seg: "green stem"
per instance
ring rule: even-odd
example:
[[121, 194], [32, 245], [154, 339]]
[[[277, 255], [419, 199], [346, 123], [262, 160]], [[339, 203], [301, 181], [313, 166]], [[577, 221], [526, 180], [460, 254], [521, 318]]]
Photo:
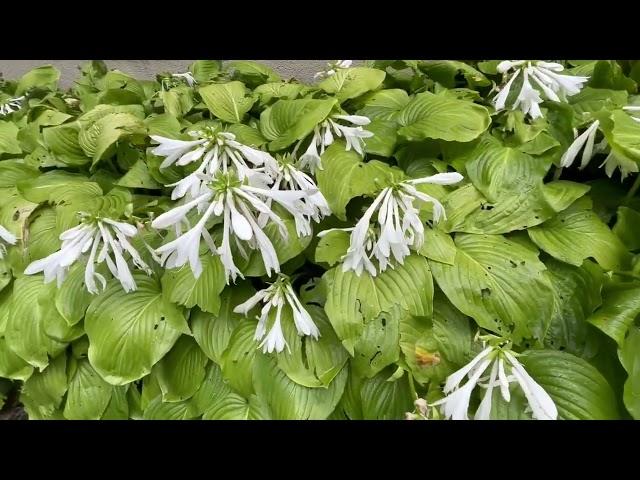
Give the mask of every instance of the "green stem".
[[637, 275], [631, 272], [619, 271], [614, 271], [613, 273], [616, 275], [629, 278], [636, 280], [640, 280], [640, 276]]
[[553, 181], [555, 181], [559, 180], [560, 177], [563, 170], [563, 167], [556, 167], [553, 177]]
[[625, 202], [627, 202], [631, 200], [635, 195], [637, 191], [640, 187], [640, 175], [637, 175], [635, 180], [631, 188], [628, 192], [625, 198]]
[[415, 388], [414, 381], [412, 374], [409, 372], [407, 372], [408, 377], [409, 381], [409, 386], [411, 391], [413, 395], [416, 400], [419, 398], [417, 392]]

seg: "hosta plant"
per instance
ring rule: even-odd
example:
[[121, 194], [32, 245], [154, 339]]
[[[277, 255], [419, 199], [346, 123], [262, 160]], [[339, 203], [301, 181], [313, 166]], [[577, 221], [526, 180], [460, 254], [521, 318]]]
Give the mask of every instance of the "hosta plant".
[[197, 61], [181, 72], [162, 72], [153, 80], [137, 79], [97, 61], [86, 63], [70, 89], [59, 89], [60, 72], [53, 66], [38, 67], [16, 80], [0, 80], [0, 405], [10, 398], [33, 419], [623, 419], [640, 418], [640, 288], [640, 201], [636, 195], [640, 181], [640, 61], [565, 61], [527, 60], [333, 62], [309, 84], [285, 78], [258, 62]]

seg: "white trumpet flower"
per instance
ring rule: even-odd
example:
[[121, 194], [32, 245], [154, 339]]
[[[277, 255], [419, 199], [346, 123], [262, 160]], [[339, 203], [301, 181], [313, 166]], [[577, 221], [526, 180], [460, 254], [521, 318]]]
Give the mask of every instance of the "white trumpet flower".
[[[632, 106], [631, 105], [623, 107], [623, 111], [624, 110], [628, 112], [640, 112], [640, 106]], [[640, 117], [636, 117], [630, 114], [631, 117], [634, 121], [639, 122], [640, 122]]]
[[183, 79], [184, 79], [190, 87], [192, 87], [197, 83], [191, 72], [187, 72], [183, 73], [178, 73], [170, 75], [174, 78]]
[[[283, 334], [281, 322], [283, 308], [287, 306], [291, 308], [296, 329], [300, 336], [310, 336], [317, 340], [320, 335], [319, 331], [313, 320], [298, 298], [291, 285], [289, 278], [285, 275], [279, 274], [277, 280], [267, 288], [259, 291], [245, 302], [233, 308], [235, 313], [241, 313], [245, 315], [259, 303], [264, 303], [262, 308], [254, 339], [258, 341], [262, 340], [259, 346], [263, 348], [263, 353], [282, 352], [288, 345]], [[269, 329], [267, 325], [270, 311], [274, 306], [276, 310], [275, 317]]]
[[497, 71], [505, 76], [509, 75], [509, 71], [514, 70], [504, 86], [499, 90], [493, 101], [496, 110], [501, 110], [505, 108], [506, 102], [514, 82], [521, 72], [523, 73], [520, 91], [512, 107], [513, 111], [518, 108], [535, 119], [543, 116], [539, 106], [544, 101], [539, 92], [542, 92], [548, 100], [567, 102], [567, 96], [578, 94], [589, 77], [559, 74], [564, 70], [564, 66], [558, 63], [539, 61], [503, 61], [497, 67]]
[[[428, 177], [406, 180], [385, 188], [378, 195], [354, 227], [347, 229], [331, 229], [351, 232], [349, 249], [343, 259], [343, 271], [353, 270], [359, 277], [365, 269], [372, 276], [394, 266], [392, 261], [402, 264], [411, 251], [420, 249], [424, 242], [424, 225], [419, 216], [419, 210], [413, 203], [430, 203], [433, 207], [433, 221], [437, 223], [442, 219], [446, 219], [444, 208], [438, 200], [416, 189], [416, 185], [428, 183], [443, 185], [451, 185], [461, 181], [464, 177], [456, 172], [438, 174]], [[377, 270], [370, 257], [375, 257], [378, 263]], [[326, 235], [330, 230], [319, 233], [319, 237]], [[372, 219], [377, 211], [377, 215], [372, 226]]]
[[5, 103], [0, 106], [0, 116], [4, 116], [19, 110], [22, 106], [22, 102], [25, 98], [25, 96], [21, 96], [19, 97], [13, 98], [9, 100]]
[[580, 169], [585, 168], [593, 156], [594, 152], [594, 145], [598, 127], [600, 123], [597, 119], [580, 135], [576, 137], [574, 141], [560, 159], [560, 167], [568, 167], [572, 165], [576, 158], [580, 150], [584, 147], [581, 159]]
[[33, 262], [26, 268], [24, 273], [28, 275], [43, 272], [45, 284], [57, 279], [58, 288], [67, 275], [69, 268], [89, 251], [85, 272], [85, 283], [87, 291], [93, 294], [100, 293], [96, 280], [105, 288], [106, 280], [103, 276], [95, 271], [96, 264], [106, 263], [112, 275], [119, 280], [124, 290], [128, 292], [138, 289], [124, 255], [128, 253], [135, 267], [151, 274], [151, 270], [128, 240], [137, 234], [137, 228], [131, 224], [102, 217], [93, 217], [87, 214], [82, 214], [83, 220], [79, 225], [63, 232], [59, 237], [62, 242], [61, 248], [47, 257]]
[[[319, 124], [315, 126], [312, 138], [307, 149], [300, 157], [300, 164], [302, 168], [308, 168], [313, 175], [317, 169], [322, 169], [321, 160], [321, 156], [327, 147], [333, 143], [336, 138], [344, 138], [347, 152], [352, 149], [362, 156], [364, 152], [365, 143], [364, 139], [372, 137], [373, 133], [362, 128], [370, 123], [370, 119], [366, 116], [354, 115], [340, 115], [336, 114], [331, 116]], [[295, 147], [295, 151], [297, 151], [302, 142], [301, 140]], [[355, 126], [347, 126], [342, 123], [347, 122]]]
[[352, 66], [352, 60], [335, 60], [337, 61], [327, 63], [326, 69], [320, 72], [317, 72], [314, 76], [314, 80], [324, 79], [333, 75], [340, 69], [346, 69]]
[[0, 259], [3, 259], [5, 254], [7, 253], [7, 248], [5, 244], [14, 245], [16, 244], [17, 240], [16, 236], [9, 231], [0, 224]]
[[239, 178], [253, 177], [253, 184], [271, 184], [270, 175], [277, 170], [277, 164], [274, 158], [268, 153], [237, 142], [233, 133], [219, 131], [208, 127], [202, 130], [189, 132], [190, 136], [198, 139], [191, 141], [184, 141], [151, 134], [152, 139], [159, 144], [150, 152], [156, 155], [165, 157], [159, 168], [164, 169], [174, 164], [183, 166], [196, 162], [200, 162], [199, 167], [191, 174], [176, 183], [167, 186], [175, 187], [172, 193], [172, 199], [181, 198], [188, 194], [193, 199], [202, 188], [202, 176], [212, 177], [218, 171], [226, 172], [230, 170], [236, 171]]
[[[257, 218], [263, 215], [278, 226], [278, 231], [285, 240], [288, 236], [286, 226], [280, 217], [266, 204], [267, 200], [274, 201], [292, 215], [297, 224], [309, 223], [309, 219], [316, 213], [305, 200], [316, 192], [311, 190], [289, 191], [269, 189], [256, 187], [242, 181], [236, 172], [218, 172], [212, 177], [203, 177], [204, 186], [197, 197], [157, 217], [152, 223], [153, 228], [169, 229], [185, 222], [187, 214], [196, 207], [199, 212], [204, 212], [196, 224], [185, 233], [156, 250], [164, 264], [169, 268], [179, 267], [189, 262], [194, 276], [199, 277], [203, 269], [199, 257], [200, 242], [203, 237], [211, 253], [220, 255], [228, 281], [242, 275], [233, 260], [231, 245], [232, 238], [242, 255], [247, 256], [242, 245], [246, 245], [251, 249], [260, 251], [268, 276], [273, 272], [279, 272], [279, 261], [272, 243], [262, 229], [265, 224], [259, 225]], [[206, 226], [210, 218], [222, 218], [222, 240], [220, 246], [216, 246]], [[311, 229], [307, 224], [306, 231]]]
[[[432, 406], [442, 405], [441, 409], [445, 419], [462, 420], [468, 420], [468, 412], [471, 394], [477, 385], [481, 385], [486, 389], [480, 404], [474, 416], [476, 420], [490, 420], [494, 387], [498, 386], [503, 399], [509, 403], [511, 399], [509, 388], [510, 383], [517, 383], [522, 390], [527, 400], [534, 419], [543, 420], [556, 420], [558, 415], [557, 409], [552, 399], [540, 385], [527, 373], [522, 365], [516, 358], [516, 354], [502, 346], [488, 346], [469, 363], [448, 377], [443, 391], [447, 396], [436, 402], [431, 403]], [[491, 367], [488, 377], [482, 375]], [[465, 377], [469, 378], [464, 385], [460, 386]], [[489, 380], [486, 384], [481, 383], [484, 378]]]

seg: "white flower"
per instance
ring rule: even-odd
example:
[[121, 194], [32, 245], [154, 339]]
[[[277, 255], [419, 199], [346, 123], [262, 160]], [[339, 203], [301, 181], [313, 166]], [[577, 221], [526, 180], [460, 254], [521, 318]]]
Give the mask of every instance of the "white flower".
[[574, 141], [560, 159], [560, 167], [568, 167], [572, 165], [580, 150], [586, 145], [582, 155], [580, 169], [585, 168], [591, 159], [594, 153], [594, 144], [597, 131], [600, 122], [596, 120], [580, 135], [576, 137]]
[[25, 96], [21, 96], [14, 98], [10, 99], [5, 103], [0, 106], [0, 115], [4, 116], [19, 110], [22, 106], [22, 102], [25, 98]]
[[[245, 302], [235, 307], [234, 312], [246, 315], [260, 302], [264, 304], [262, 308], [254, 339], [258, 341], [262, 340], [260, 345], [265, 353], [282, 352], [287, 344], [282, 331], [281, 321], [282, 311], [286, 305], [291, 309], [296, 330], [300, 336], [310, 336], [317, 340], [320, 335], [319, 331], [313, 320], [296, 295], [287, 276], [279, 274], [278, 279], [267, 288], [259, 291]], [[274, 306], [276, 310], [275, 317], [267, 334], [267, 324], [269, 320], [269, 313]]]
[[59, 287], [66, 276], [70, 266], [80, 259], [84, 254], [89, 253], [85, 270], [85, 283], [87, 290], [93, 294], [100, 292], [95, 281], [99, 282], [104, 290], [106, 284], [106, 278], [95, 271], [95, 265], [105, 262], [113, 276], [118, 279], [126, 292], [136, 290], [137, 287], [124, 256], [127, 252], [136, 267], [151, 275], [151, 270], [128, 240], [137, 234], [137, 229], [133, 225], [103, 217], [93, 217], [83, 214], [83, 221], [77, 226], [63, 232], [59, 237], [62, 242], [61, 248], [47, 257], [33, 262], [26, 268], [24, 273], [28, 275], [43, 272], [45, 284], [57, 279]]
[[161, 170], [173, 164], [183, 166], [196, 162], [200, 162], [198, 169], [178, 182], [168, 185], [175, 187], [172, 193], [172, 199], [181, 198], [188, 194], [193, 199], [203, 187], [202, 182], [202, 176], [212, 176], [219, 171], [226, 172], [230, 170], [236, 171], [239, 178], [249, 177], [253, 185], [271, 184], [270, 176], [277, 170], [277, 164], [274, 158], [268, 153], [237, 142], [233, 133], [219, 131], [208, 127], [202, 130], [189, 132], [189, 135], [198, 139], [193, 141], [178, 140], [155, 135], [150, 136], [159, 145], [150, 151], [155, 155], [166, 157], [160, 166]]
[[521, 72], [523, 73], [520, 91], [511, 109], [520, 108], [525, 115], [529, 115], [534, 119], [543, 116], [539, 106], [544, 101], [539, 92], [543, 92], [548, 100], [567, 102], [567, 97], [579, 93], [584, 84], [589, 77], [566, 75], [560, 74], [565, 68], [559, 63], [539, 61], [534, 62], [522, 60], [518, 61], [503, 61], [497, 67], [497, 71], [506, 76], [510, 70], [514, 70], [508, 80], [493, 99], [496, 110], [501, 110], [505, 108], [506, 102], [514, 82]]
[[[268, 276], [273, 272], [279, 272], [279, 261], [272, 243], [262, 229], [269, 220], [278, 226], [280, 235], [286, 239], [288, 234], [285, 224], [265, 201], [275, 201], [294, 217], [296, 224], [307, 224], [303, 229], [310, 232], [309, 219], [316, 213], [306, 201], [310, 191], [286, 191], [256, 187], [242, 181], [236, 172], [217, 172], [214, 176], [203, 176], [204, 187], [199, 196], [157, 217], [152, 223], [152, 227], [167, 229], [185, 223], [187, 214], [196, 207], [200, 213], [204, 211], [197, 223], [185, 233], [156, 250], [161, 257], [161, 262], [171, 268], [183, 265], [188, 261], [196, 279], [201, 274], [202, 268], [199, 258], [200, 239], [204, 239], [211, 252], [219, 254], [227, 276], [227, 281], [242, 275], [234, 263], [231, 246], [232, 239], [243, 256], [247, 256], [244, 246], [260, 251]], [[217, 248], [206, 226], [208, 219], [222, 217], [222, 243]]]
[[184, 79], [190, 87], [197, 83], [191, 72], [186, 72], [184, 73], [178, 73], [170, 75], [174, 78], [183, 79]]
[[[474, 416], [475, 420], [486, 420], [490, 419], [493, 391], [494, 387], [499, 386], [501, 395], [506, 402], [510, 402], [509, 383], [516, 383], [520, 386], [528, 402], [534, 419], [543, 420], [556, 420], [558, 414], [557, 409], [552, 399], [538, 383], [527, 373], [522, 365], [516, 358], [514, 353], [502, 346], [488, 346], [469, 363], [448, 377], [443, 391], [447, 396], [437, 402], [433, 402], [431, 406], [442, 405], [442, 413], [446, 419], [461, 420], [467, 420], [470, 399], [472, 392], [477, 385], [483, 386], [486, 390], [479, 406]], [[483, 375], [491, 365], [487, 384], [482, 383]], [[460, 386], [465, 377], [469, 378], [464, 385]], [[510, 375], [505, 372], [508, 368]]]
[[[632, 106], [631, 105], [623, 107], [623, 111], [624, 110], [628, 112], [640, 112], [640, 106]], [[640, 122], [640, 118], [635, 116], [631, 115], [631, 117], [634, 121], [639, 122]]]
[[[341, 229], [347, 231], [351, 231], [350, 244], [346, 254], [343, 258], [343, 271], [353, 270], [358, 276], [365, 270], [374, 277], [378, 271], [384, 271], [389, 266], [393, 267], [392, 260], [401, 264], [411, 251], [420, 249], [424, 242], [424, 225], [419, 216], [419, 209], [414, 206], [414, 202], [429, 203], [433, 205], [433, 221], [437, 222], [446, 218], [443, 206], [438, 200], [416, 189], [416, 185], [427, 183], [449, 185], [460, 182], [463, 178], [458, 172], [442, 173], [427, 177], [403, 181], [382, 190], [352, 229]], [[370, 257], [375, 257], [378, 263], [377, 270]], [[328, 231], [320, 232], [319, 237], [325, 236]]]
[[333, 75], [340, 69], [346, 69], [352, 66], [352, 60], [335, 60], [337, 61], [327, 63], [327, 67], [324, 71], [318, 72], [314, 75], [314, 80], [323, 79]]
[[[352, 149], [361, 155], [364, 155], [365, 139], [373, 136], [373, 133], [362, 128], [370, 123], [370, 119], [364, 116], [354, 115], [340, 115], [336, 114], [329, 117], [314, 128], [314, 132], [310, 143], [306, 151], [300, 157], [300, 167], [307, 168], [313, 173], [318, 169], [322, 169], [321, 160], [321, 156], [327, 147], [333, 143], [336, 138], [344, 138], [347, 152]], [[299, 141], [295, 148], [296, 152], [302, 141]], [[342, 124], [346, 122], [356, 126], [349, 126]]]
[[5, 243], [11, 245], [15, 245], [17, 241], [16, 236], [10, 232], [0, 224], [0, 259], [3, 259], [7, 251], [6, 248]]

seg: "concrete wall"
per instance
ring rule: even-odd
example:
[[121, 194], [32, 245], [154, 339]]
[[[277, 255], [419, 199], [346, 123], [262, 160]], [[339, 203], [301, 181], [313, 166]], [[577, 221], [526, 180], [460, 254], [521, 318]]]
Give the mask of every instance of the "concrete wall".
[[[0, 60], [0, 71], [5, 79], [16, 79], [32, 68], [47, 64], [52, 64], [61, 71], [61, 86], [65, 88], [69, 87], [77, 76], [79, 65], [85, 62], [85, 60]], [[153, 79], [156, 73], [163, 71], [178, 72], [184, 72], [188, 66], [194, 60], [107, 60], [107, 64], [110, 69], [118, 69], [139, 79]], [[324, 68], [328, 60], [259, 60], [278, 72], [285, 79], [294, 77], [301, 81], [311, 82], [314, 74]]]

